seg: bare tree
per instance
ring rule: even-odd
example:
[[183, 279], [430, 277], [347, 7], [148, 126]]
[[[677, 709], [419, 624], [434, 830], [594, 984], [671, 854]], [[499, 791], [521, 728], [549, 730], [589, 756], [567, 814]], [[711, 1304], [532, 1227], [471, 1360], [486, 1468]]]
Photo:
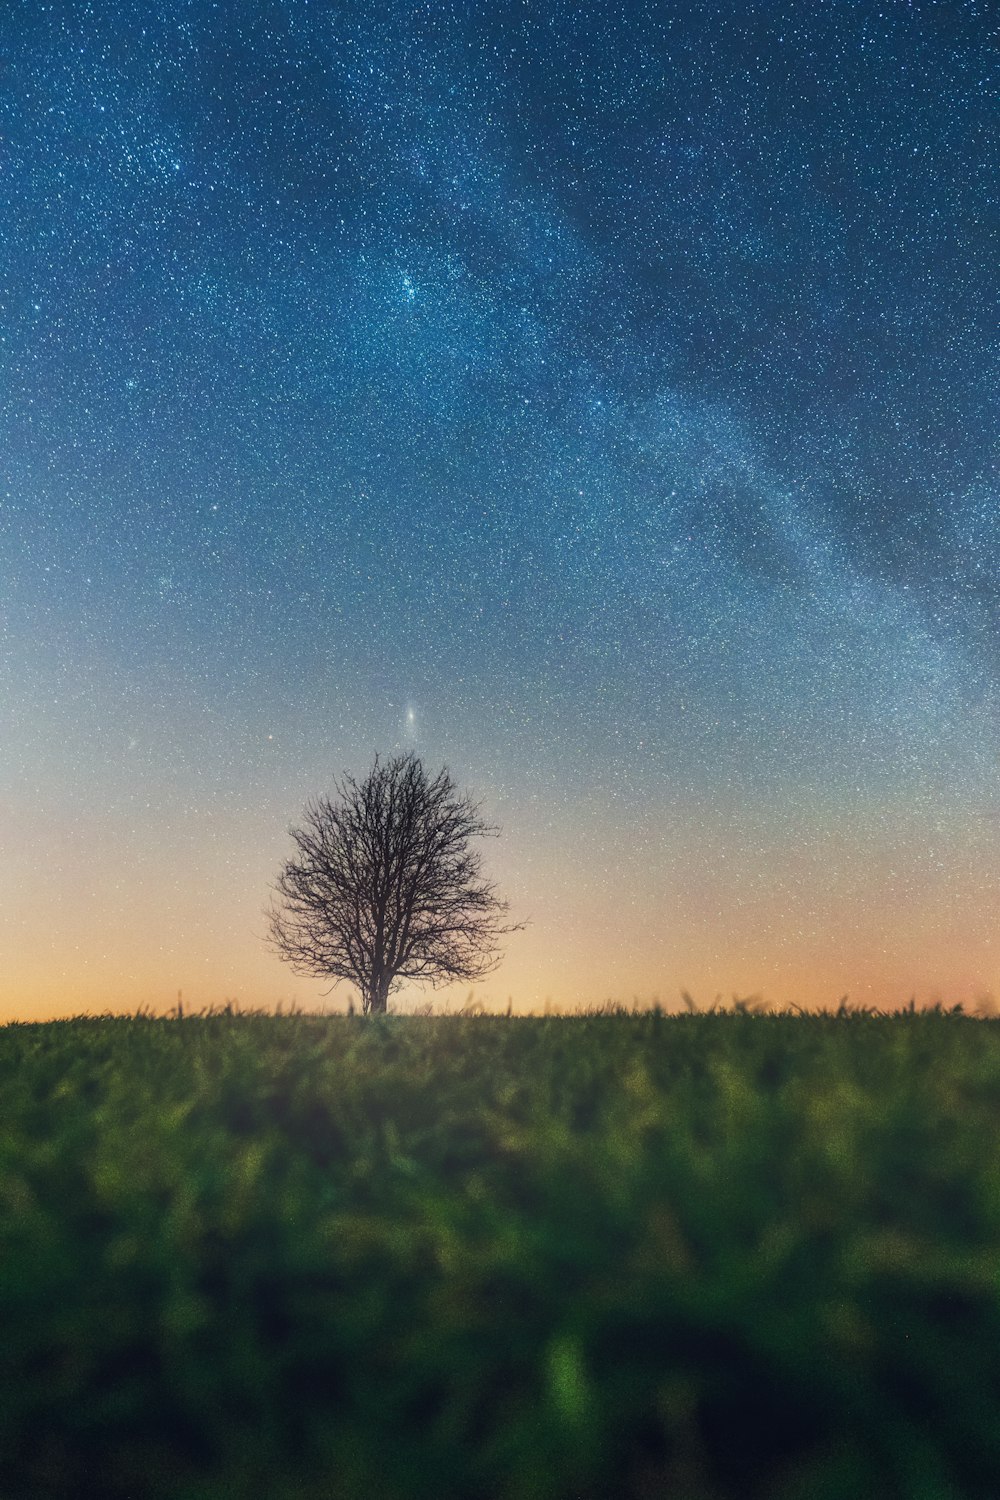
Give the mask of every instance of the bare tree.
[[385, 1012], [390, 989], [403, 980], [427, 981], [433, 985], [478, 979], [496, 967], [498, 939], [521, 926], [504, 922], [509, 908], [481, 873], [481, 854], [470, 846], [471, 840], [500, 831], [481, 819], [479, 805], [459, 793], [445, 768], [430, 780], [419, 758], [411, 753], [375, 765], [362, 783], [347, 775], [335, 787], [336, 799], [322, 797], [306, 807], [303, 827], [290, 829], [298, 851], [279, 873], [269, 914], [270, 944], [298, 973], [352, 982], [360, 989], [364, 1014]]

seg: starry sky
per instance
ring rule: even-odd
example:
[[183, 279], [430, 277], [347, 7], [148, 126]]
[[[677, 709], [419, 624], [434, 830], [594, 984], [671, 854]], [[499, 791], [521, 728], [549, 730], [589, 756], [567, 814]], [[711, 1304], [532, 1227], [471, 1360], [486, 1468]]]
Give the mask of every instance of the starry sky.
[[526, 926], [476, 997], [516, 1008], [759, 994], [778, 1004], [974, 1002], [1000, 988], [1000, 493], [997, 480], [998, 316], [997, 22], [988, 0], [580, 0], [490, 0], [490, 4], [258, 0], [5, 0], [0, 66], [0, 1017], [219, 1003], [346, 1006], [348, 992], [294, 976], [264, 947], [264, 907], [305, 801], [383, 754], [410, 747], [478, 796], [504, 833], [486, 849], [490, 872]]

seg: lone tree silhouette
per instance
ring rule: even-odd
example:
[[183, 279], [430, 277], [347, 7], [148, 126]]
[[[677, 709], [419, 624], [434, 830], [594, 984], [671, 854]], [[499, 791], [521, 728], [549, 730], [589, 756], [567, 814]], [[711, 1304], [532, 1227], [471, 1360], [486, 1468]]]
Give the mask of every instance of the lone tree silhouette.
[[497, 939], [523, 925], [505, 923], [509, 908], [481, 873], [481, 855], [469, 845], [474, 838], [496, 835], [500, 829], [481, 820], [479, 805], [458, 792], [446, 768], [430, 780], [419, 758], [411, 753], [376, 763], [362, 783], [347, 775], [335, 787], [336, 799], [322, 797], [305, 808], [303, 827], [290, 829], [298, 853], [281, 869], [268, 915], [270, 944], [298, 973], [352, 982], [360, 989], [364, 1014], [386, 1013], [388, 995], [396, 983], [409, 979], [437, 984], [478, 979], [497, 966]]

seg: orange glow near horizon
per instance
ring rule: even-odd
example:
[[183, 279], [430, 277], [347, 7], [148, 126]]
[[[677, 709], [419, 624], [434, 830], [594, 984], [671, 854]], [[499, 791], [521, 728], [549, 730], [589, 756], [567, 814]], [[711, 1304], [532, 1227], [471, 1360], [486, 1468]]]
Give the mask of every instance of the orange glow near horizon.
[[[885, 842], [874, 845], [864, 817], [824, 822], [817, 814], [767, 830], [744, 819], [739, 832], [726, 819], [644, 810], [641, 845], [610, 816], [577, 818], [566, 808], [561, 826], [548, 836], [512, 803], [505, 811], [503, 838], [488, 850], [490, 869], [526, 930], [509, 937], [500, 969], [476, 985], [437, 990], [413, 985], [395, 992], [390, 1004], [404, 1011], [427, 999], [437, 1008], [457, 1009], [471, 992], [489, 1010], [541, 1011], [547, 1004], [564, 1012], [610, 1000], [679, 1009], [684, 989], [702, 1006], [756, 994], [775, 1006], [834, 1007], [845, 993], [854, 1004], [893, 1008], [909, 1002], [976, 1005], [996, 990], [997, 978], [991, 923], [999, 864], [980, 827], [957, 828], [921, 863], [919, 829], [901, 812]], [[246, 1008], [346, 1009], [351, 989], [295, 976], [265, 949], [263, 913], [269, 883], [289, 847], [283, 831], [258, 843], [250, 815], [207, 833], [195, 820], [126, 835], [85, 826], [72, 842], [45, 825], [41, 810], [20, 832], [31, 857], [4, 893], [5, 963], [0, 989], [0, 1020], [35, 1020], [87, 1012], [168, 1011], [181, 991], [189, 1011], [234, 1000]]]

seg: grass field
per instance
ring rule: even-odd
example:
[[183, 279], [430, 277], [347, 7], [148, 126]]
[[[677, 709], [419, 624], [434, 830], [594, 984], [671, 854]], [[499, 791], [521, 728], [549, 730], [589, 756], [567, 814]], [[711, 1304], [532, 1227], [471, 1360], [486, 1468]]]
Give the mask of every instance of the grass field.
[[675, 1496], [687, 1500], [885, 1500], [1000, 1496], [1000, 1023], [937, 1012], [881, 1016], [609, 1015], [582, 1018], [217, 1016], [86, 1020], [0, 1028], [0, 1494], [7, 1500], [54, 1496], [204, 1500], [408, 1500], [412, 1497], [553, 1500]]

